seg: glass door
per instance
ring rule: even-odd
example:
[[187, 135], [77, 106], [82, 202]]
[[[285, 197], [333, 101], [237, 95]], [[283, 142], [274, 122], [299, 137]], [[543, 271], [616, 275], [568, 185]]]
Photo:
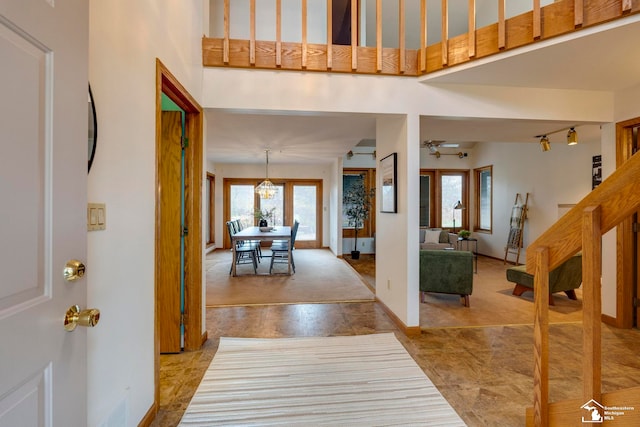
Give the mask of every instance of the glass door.
[[296, 247], [311, 245], [311, 247], [320, 247], [317, 228], [318, 220], [318, 206], [317, 202], [318, 190], [316, 185], [294, 184], [293, 189], [293, 219], [300, 221], [296, 238]]

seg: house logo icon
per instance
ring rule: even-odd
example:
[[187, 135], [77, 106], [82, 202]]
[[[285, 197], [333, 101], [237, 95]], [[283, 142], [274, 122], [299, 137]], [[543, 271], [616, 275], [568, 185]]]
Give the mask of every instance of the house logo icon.
[[604, 406], [592, 399], [586, 403], [581, 406], [582, 412], [582, 423], [603, 423], [604, 417]]

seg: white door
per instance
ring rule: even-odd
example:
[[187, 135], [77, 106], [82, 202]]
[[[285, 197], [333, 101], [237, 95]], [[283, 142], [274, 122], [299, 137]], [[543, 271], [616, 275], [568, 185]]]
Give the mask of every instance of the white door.
[[0, 5], [0, 186], [0, 426], [85, 426], [87, 422], [86, 381], [86, 327], [68, 333], [63, 325], [67, 308], [76, 304], [85, 309], [87, 278], [69, 282], [62, 277], [66, 261], [73, 259], [84, 261], [86, 257], [86, 232], [88, 44], [88, 1], [81, 0], [1, 0]]

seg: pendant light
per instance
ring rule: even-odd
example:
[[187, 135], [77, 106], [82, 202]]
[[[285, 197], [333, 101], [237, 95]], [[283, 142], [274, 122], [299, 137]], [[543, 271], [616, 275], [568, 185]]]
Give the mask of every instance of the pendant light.
[[548, 137], [545, 135], [544, 134], [541, 138], [540, 143], [542, 151], [545, 152], [550, 150], [550, 143]]
[[265, 150], [266, 156], [266, 176], [265, 180], [256, 187], [255, 192], [259, 195], [261, 199], [270, 199], [274, 198], [278, 190], [278, 189], [269, 179], [268, 167], [269, 161], [269, 155], [268, 157], [269, 149]]

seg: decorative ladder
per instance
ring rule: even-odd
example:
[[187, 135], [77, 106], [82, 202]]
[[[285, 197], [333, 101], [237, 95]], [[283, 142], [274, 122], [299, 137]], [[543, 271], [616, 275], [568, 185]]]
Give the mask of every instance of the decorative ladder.
[[507, 263], [508, 254], [516, 254], [515, 264], [518, 265], [519, 263], [520, 252], [523, 245], [523, 234], [524, 222], [527, 216], [527, 208], [529, 193], [526, 193], [526, 197], [523, 204], [521, 194], [517, 192], [512, 210], [510, 220], [510, 228], [507, 243], [505, 247], [504, 265]]

